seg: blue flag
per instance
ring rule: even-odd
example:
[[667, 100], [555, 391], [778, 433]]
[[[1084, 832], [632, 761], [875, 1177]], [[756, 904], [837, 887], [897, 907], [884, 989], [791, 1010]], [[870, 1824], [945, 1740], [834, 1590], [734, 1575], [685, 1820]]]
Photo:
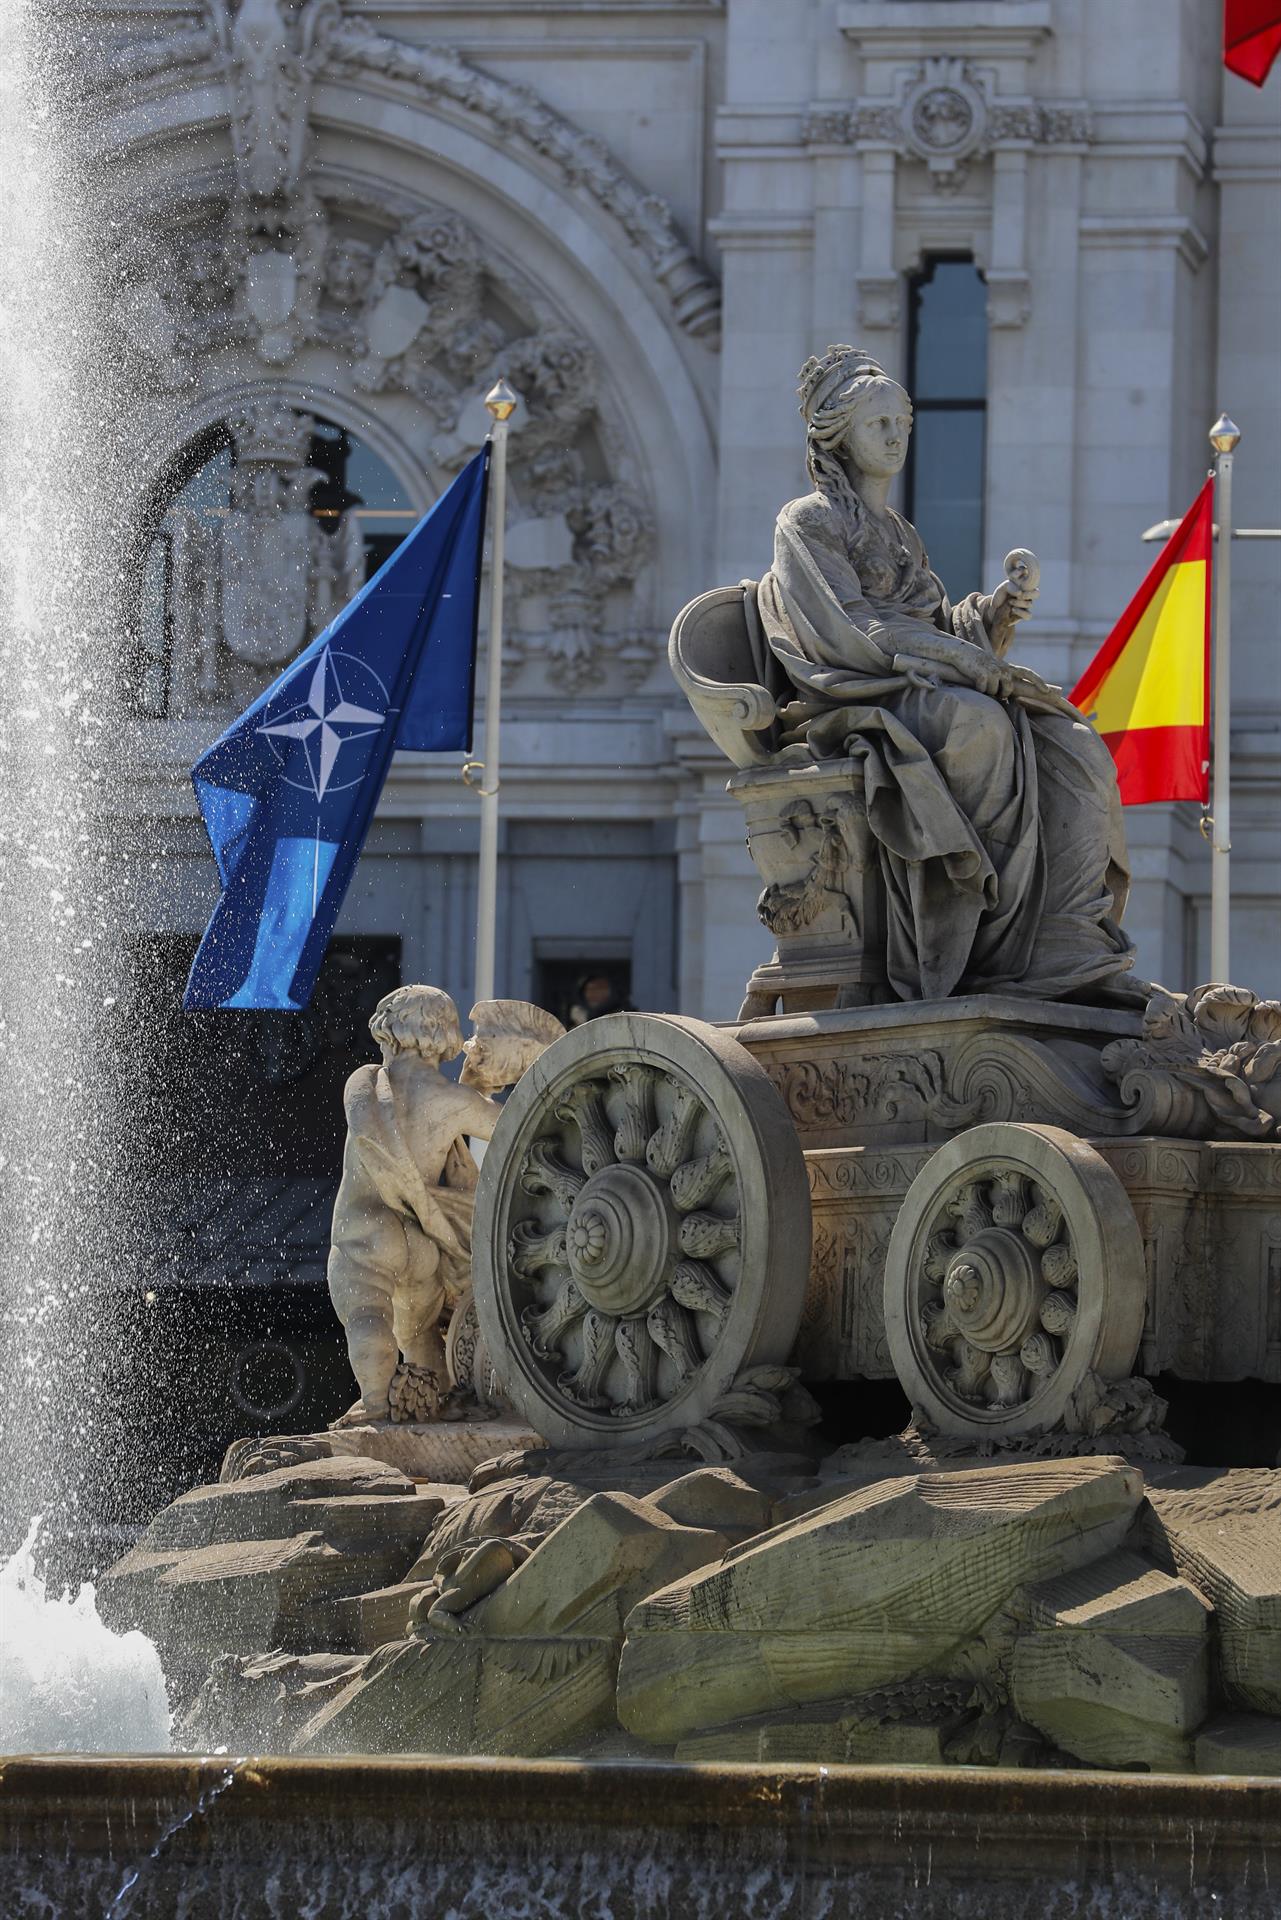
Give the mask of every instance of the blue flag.
[[352, 602], [198, 760], [191, 775], [224, 890], [193, 962], [183, 1002], [185, 1011], [219, 1008], [300, 1010], [307, 1006], [395, 749], [470, 749], [479, 590], [489, 458], [487, 443]]

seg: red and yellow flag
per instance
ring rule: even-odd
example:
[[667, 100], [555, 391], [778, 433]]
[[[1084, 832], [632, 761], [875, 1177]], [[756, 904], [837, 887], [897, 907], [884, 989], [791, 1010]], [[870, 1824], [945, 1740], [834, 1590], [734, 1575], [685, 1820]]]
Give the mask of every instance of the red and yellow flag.
[[1069, 697], [1100, 733], [1116, 761], [1120, 797], [1124, 804], [1179, 800], [1208, 801], [1210, 614], [1213, 482], [1209, 479], [1163, 549], [1128, 607]]

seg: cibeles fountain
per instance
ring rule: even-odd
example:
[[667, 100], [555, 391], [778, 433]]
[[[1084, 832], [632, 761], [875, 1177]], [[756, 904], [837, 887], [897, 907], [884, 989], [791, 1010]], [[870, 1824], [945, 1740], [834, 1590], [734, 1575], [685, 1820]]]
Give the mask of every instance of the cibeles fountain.
[[[381, 1865], [382, 1904], [346, 1905], [331, 1850], [276, 1830], [276, 1905], [253, 1906], [238, 1879], [272, 1817], [254, 1800], [246, 1854], [227, 1813], [215, 1860], [162, 1832], [146, 1883], [199, 1885], [211, 1911], [314, 1913], [443, 1911], [600, 1912], [1016, 1914], [1103, 1913], [1272, 1912], [1261, 1776], [1281, 1774], [1281, 1472], [1197, 1466], [1168, 1435], [1154, 1378], [1281, 1381], [1281, 1004], [1221, 983], [1184, 994], [1137, 981], [1123, 919], [1129, 872], [1111, 758], [1063, 693], [1007, 657], [1037, 592], [1036, 558], [1016, 548], [995, 591], [950, 603], [915, 530], [887, 504], [911, 431], [910, 399], [866, 354], [835, 346], [801, 370], [810, 493], [782, 508], [763, 578], [702, 594], [674, 621], [671, 669], [730, 766], [777, 951], [724, 1022], [617, 1012], [566, 1033], [533, 1006], [482, 1002], [465, 1053], [455, 1005], [431, 986], [404, 987], [370, 1011], [381, 1056], [347, 1086], [349, 1137], [329, 1274], [359, 1393], [324, 1433], [244, 1436], [216, 1483], [178, 1498], [99, 1584], [103, 1617], [157, 1645], [175, 1709], [174, 1745], [195, 1754], [436, 1756], [343, 1775], [344, 1820], [420, 1792], [436, 1819], [426, 1856], [405, 1814]], [[253, 1776], [299, 1813], [340, 1776], [270, 1771]], [[876, 1429], [894, 1379], [912, 1410], [904, 1431]], [[232, 1760], [201, 1775], [206, 1793], [248, 1793]], [[1093, 1875], [1116, 1905], [1089, 1905]]]

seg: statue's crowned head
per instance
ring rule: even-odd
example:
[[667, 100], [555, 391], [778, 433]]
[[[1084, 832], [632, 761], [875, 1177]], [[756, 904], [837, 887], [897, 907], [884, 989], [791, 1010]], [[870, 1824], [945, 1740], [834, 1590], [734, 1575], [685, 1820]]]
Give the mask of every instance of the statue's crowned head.
[[452, 998], [442, 990], [424, 985], [413, 984], [400, 987], [380, 1000], [369, 1022], [370, 1033], [388, 1057], [407, 1052], [417, 1053], [434, 1062], [456, 1058], [463, 1047], [458, 1013]]
[[799, 371], [799, 409], [806, 425], [806, 460], [810, 479], [821, 489], [845, 490], [846, 483], [841, 456], [857, 419], [864, 410], [880, 405], [911, 418], [911, 403], [904, 389], [887, 375], [879, 363], [863, 349], [845, 345], [830, 346], [822, 356], [812, 356]]

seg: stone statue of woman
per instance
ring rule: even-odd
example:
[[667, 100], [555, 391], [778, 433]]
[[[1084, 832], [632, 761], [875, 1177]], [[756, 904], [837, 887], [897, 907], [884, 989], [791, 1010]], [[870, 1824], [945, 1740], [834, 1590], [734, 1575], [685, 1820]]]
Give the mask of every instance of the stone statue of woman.
[[766, 638], [795, 695], [780, 707], [782, 744], [808, 759], [850, 758], [880, 856], [887, 891], [888, 977], [896, 994], [910, 1000], [1006, 990], [1047, 998], [1142, 1001], [1143, 991], [1126, 979], [1134, 948], [1119, 926], [1130, 879], [1114, 767], [1106, 746], [1056, 688], [1003, 659], [1017, 622], [1029, 613], [1035, 590], [1012, 580], [952, 605], [929, 563], [917, 530], [886, 503], [891, 482], [904, 464], [912, 422], [910, 397], [866, 353], [840, 345], [805, 363], [799, 389], [813, 492], [786, 505], [777, 518], [772, 568], [759, 585], [758, 604]]

